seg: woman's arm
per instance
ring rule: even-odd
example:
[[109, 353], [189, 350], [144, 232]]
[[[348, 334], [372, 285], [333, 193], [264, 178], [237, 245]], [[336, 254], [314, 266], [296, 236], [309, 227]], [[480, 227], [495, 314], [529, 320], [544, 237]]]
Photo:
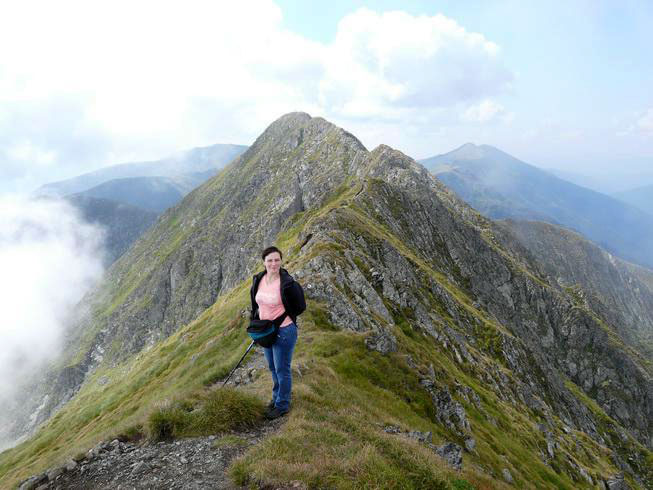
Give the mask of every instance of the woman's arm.
[[250, 314], [250, 319], [253, 320], [259, 319], [258, 305], [255, 298], [258, 284], [257, 280], [257, 276], [255, 275], [252, 282], [252, 286], [250, 290], [251, 307]]
[[306, 307], [305, 299], [303, 290], [300, 284], [294, 281], [286, 288], [284, 288], [283, 295], [285, 298], [282, 297], [287, 312], [291, 317], [295, 318], [305, 311]]

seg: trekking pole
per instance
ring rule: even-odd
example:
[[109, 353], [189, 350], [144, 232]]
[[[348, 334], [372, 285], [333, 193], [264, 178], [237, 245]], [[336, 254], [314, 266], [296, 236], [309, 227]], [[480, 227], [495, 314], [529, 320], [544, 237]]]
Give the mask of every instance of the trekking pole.
[[252, 342], [247, 349], [245, 353], [237, 364], [232, 370], [229, 374], [225, 381], [223, 383], [222, 387], [224, 387], [232, 375], [242, 362], [251, 349], [255, 344], [254, 340]]

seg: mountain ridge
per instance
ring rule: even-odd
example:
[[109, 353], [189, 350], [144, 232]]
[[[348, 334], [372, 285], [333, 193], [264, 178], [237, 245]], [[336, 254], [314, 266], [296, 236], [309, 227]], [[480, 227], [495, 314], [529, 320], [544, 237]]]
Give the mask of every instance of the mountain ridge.
[[97, 198], [107, 199], [121, 202], [157, 213], [161, 213], [170, 207], [178, 203], [185, 195], [210, 177], [209, 173], [201, 172], [175, 177], [161, 177], [157, 176], [131, 177], [113, 179], [81, 192], [70, 195], [78, 196], [82, 195]]
[[653, 185], [646, 185], [643, 186], [612, 194], [612, 196], [620, 200], [638, 208], [653, 216], [653, 191]]
[[[84, 300], [89, 313], [70, 334], [68, 390], [53, 405], [64, 403], [34, 444], [60, 441], [59, 425], [75, 420], [84, 441], [94, 440], [92, 433], [106, 433], [112, 420], [137, 422], [148, 409], [144, 404], [197, 384], [207, 375], [209, 384], [221, 379], [244, 339], [249, 274], [261, 266], [256, 258], [263, 245], [275, 242], [286, 252], [287, 266], [304, 286], [309, 302], [296, 359], [304, 374], [296, 380], [296, 405], [283, 432], [253, 449], [233, 467], [238, 484], [281, 484], [299, 479], [315, 486], [345, 486], [377, 481], [376, 473], [395, 479], [406, 468], [405, 485], [442, 485], [456, 477], [435, 474], [429, 449], [379, 431], [389, 424], [432, 431], [434, 439], [456, 445], [476, 444], [463, 455], [473, 462], [463, 475], [481, 485], [499, 482], [506, 469], [517, 486], [535, 482], [543, 487], [586, 488], [621, 470], [635, 487], [651, 482], [651, 426], [651, 375], [648, 369], [588, 305], [578, 304], [574, 294], [550, 283], [524, 259], [525, 247], [504, 248], [500, 237], [504, 230], [467, 205], [416, 161], [383, 144], [369, 152], [354, 136], [324, 120], [293, 112], [275, 121], [242, 156], [175, 206], [111, 268], [107, 282]], [[293, 459], [283, 447], [300, 447], [310, 469], [268, 463], [271, 449], [282, 462]], [[35, 464], [33, 457], [16, 450], [4, 455]], [[266, 394], [267, 386], [259, 376], [250, 389]], [[566, 359], [577, 359], [580, 369], [572, 370]], [[75, 413], [87, 413], [87, 418], [71, 419]]]
[[201, 172], [211, 169], [219, 169], [248, 148], [242, 145], [216, 144], [211, 146], [194, 148], [163, 159], [143, 162], [130, 162], [109, 166], [68, 179], [46, 184], [35, 191], [36, 195], [62, 196], [85, 191], [109, 180], [119, 178], [153, 176], [162, 177], [176, 176], [183, 174]]

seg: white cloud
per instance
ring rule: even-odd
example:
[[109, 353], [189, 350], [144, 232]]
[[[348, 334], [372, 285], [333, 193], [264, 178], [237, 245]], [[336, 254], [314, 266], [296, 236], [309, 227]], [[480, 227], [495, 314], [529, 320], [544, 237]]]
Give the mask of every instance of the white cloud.
[[474, 102], [484, 97], [502, 93], [508, 89], [512, 76], [498, 58], [498, 46], [476, 33], [468, 32], [453, 20], [441, 15], [416, 17], [403, 12], [377, 13], [367, 9], [360, 9], [341, 20], [334, 43], [328, 47], [325, 60], [326, 72], [320, 83], [320, 103], [334, 114], [353, 117], [405, 118], [413, 113], [452, 106], [461, 102]]
[[653, 135], [653, 107], [645, 113], [637, 120], [636, 126], [639, 130], [649, 134]]
[[25, 141], [16, 144], [16, 145], [6, 150], [6, 155], [8, 159], [26, 164], [32, 163], [38, 166], [50, 166], [55, 160], [56, 156], [54, 151], [50, 151], [39, 148], [29, 141]]
[[640, 111], [629, 114], [624, 120], [619, 120], [615, 121], [615, 125], [619, 128], [615, 132], [616, 136], [623, 138], [634, 136], [644, 137], [647, 140], [649, 136], [653, 136], [653, 108], [651, 108], [643, 112]]
[[[1, 155], [0, 170], [29, 182], [65, 178], [99, 166], [131, 159], [150, 158], [188, 147], [219, 142], [249, 143], [267, 124], [287, 111], [302, 110], [329, 118], [344, 125], [349, 121], [381, 120], [394, 125], [394, 132], [410, 123], [425, 127], [459, 120], [459, 111], [509, 90], [512, 74], [502, 63], [497, 45], [444, 16], [414, 16], [401, 12], [379, 13], [362, 8], [341, 19], [333, 44], [317, 43], [284, 29], [281, 9], [271, 0], [256, 0], [242, 3], [190, 0], [186, 2], [118, 1], [108, 3], [68, 0], [53, 2], [30, 0], [8, 4], [0, 17], [0, 102], [5, 110], [0, 119], [0, 146], [4, 148], [33, 148], [21, 156]], [[47, 169], [41, 164], [38, 175], [25, 164], [26, 159], [50, 163]]]
[[72, 207], [62, 201], [32, 200], [15, 196], [0, 197], [0, 268], [2, 275], [0, 282], [0, 309], [2, 316], [0, 327], [0, 402], [5, 401], [12, 396], [16, 381], [30, 375], [46, 361], [55, 357], [59, 351], [65, 321], [72, 308], [93, 283], [102, 276], [102, 231], [83, 222]]
[[478, 104], [468, 107], [461, 117], [463, 121], [485, 123], [490, 121], [501, 115], [510, 117], [505, 109], [501, 104], [489, 99], [486, 99]]

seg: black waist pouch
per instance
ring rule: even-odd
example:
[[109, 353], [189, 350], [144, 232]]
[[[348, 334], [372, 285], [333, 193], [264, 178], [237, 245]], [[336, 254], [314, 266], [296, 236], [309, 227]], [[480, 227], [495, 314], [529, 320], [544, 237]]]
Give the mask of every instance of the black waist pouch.
[[251, 320], [247, 330], [250, 337], [254, 342], [262, 347], [269, 348], [276, 342], [280, 326], [287, 315], [285, 311], [281, 316], [273, 320]]

